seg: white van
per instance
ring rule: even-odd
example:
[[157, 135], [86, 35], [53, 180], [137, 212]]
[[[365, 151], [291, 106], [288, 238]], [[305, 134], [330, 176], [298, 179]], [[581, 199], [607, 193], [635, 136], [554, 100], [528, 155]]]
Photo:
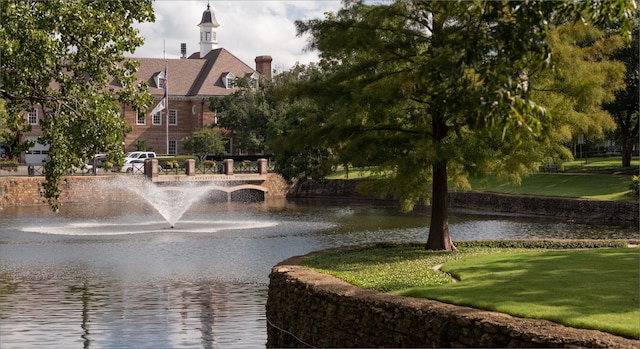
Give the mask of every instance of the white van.
[[136, 151], [134, 152], [129, 152], [125, 154], [124, 163], [128, 163], [135, 159], [141, 159], [156, 158], [156, 153], [154, 152], [150, 152]]

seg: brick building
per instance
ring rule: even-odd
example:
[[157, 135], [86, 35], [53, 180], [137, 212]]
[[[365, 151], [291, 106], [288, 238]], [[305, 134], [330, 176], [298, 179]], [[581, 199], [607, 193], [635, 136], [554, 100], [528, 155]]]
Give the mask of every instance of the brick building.
[[[184, 150], [180, 141], [195, 129], [214, 124], [216, 120], [215, 112], [209, 110], [209, 102], [211, 97], [220, 97], [232, 94], [235, 90], [234, 80], [241, 77], [250, 79], [258, 84], [260, 77], [271, 79], [271, 56], [256, 56], [254, 69], [223, 48], [218, 48], [217, 33], [218, 23], [208, 4], [198, 25], [200, 29], [199, 52], [186, 56], [186, 44], [181, 45], [182, 58], [176, 59], [152, 58], [133, 58], [141, 63], [136, 76], [139, 80], [148, 82], [150, 94], [154, 96], [154, 103], [145, 115], [140, 115], [126, 105], [122, 105], [122, 114], [126, 122], [133, 130], [123, 138], [123, 148], [125, 152], [138, 150], [139, 147], [146, 146], [146, 150], [152, 150], [159, 154], [184, 154]], [[40, 163], [46, 156], [48, 147], [37, 143], [34, 148], [26, 154], [23, 160], [28, 163]], [[32, 125], [33, 131], [27, 138], [35, 140], [40, 133], [39, 124], [40, 109], [36, 108], [26, 114], [26, 121]], [[227, 131], [227, 155], [251, 155], [234, 146], [232, 132]], [[161, 101], [165, 93], [165, 80], [167, 87], [167, 99], [162, 110], [153, 114], [153, 110]], [[119, 88], [118, 83], [115, 79], [107, 88], [115, 90]]]
[[[128, 125], [133, 129], [124, 139], [124, 151], [132, 151], [137, 149], [140, 142], [149, 146], [158, 153], [179, 154], [184, 153], [180, 140], [189, 135], [195, 129], [215, 123], [216, 119], [215, 112], [209, 110], [209, 101], [211, 97], [221, 97], [234, 93], [234, 80], [239, 77], [248, 78], [258, 84], [260, 75], [270, 79], [271, 65], [271, 56], [258, 56], [255, 60], [255, 69], [240, 60], [224, 48], [218, 48], [217, 35], [216, 31], [219, 25], [208, 4], [199, 24], [200, 32], [199, 51], [186, 58], [186, 44], [181, 45], [182, 59], [136, 58], [140, 63], [140, 68], [136, 75], [139, 80], [148, 81], [149, 91], [155, 98], [154, 108], [164, 96], [165, 68], [167, 76], [167, 108], [154, 114], [140, 115], [126, 106], [123, 107], [123, 114]], [[244, 150], [234, 147], [232, 136], [229, 132], [227, 152], [231, 154], [242, 154]]]

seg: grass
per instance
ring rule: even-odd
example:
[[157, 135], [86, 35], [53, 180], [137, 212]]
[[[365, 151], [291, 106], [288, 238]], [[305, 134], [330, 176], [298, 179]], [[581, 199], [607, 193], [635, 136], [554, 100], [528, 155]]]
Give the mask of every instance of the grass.
[[341, 168], [333, 172], [331, 175], [327, 176], [327, 179], [373, 179], [382, 177], [380, 173], [375, 172], [375, 167], [363, 167], [361, 168], [348, 168], [350, 169]]
[[[638, 174], [640, 167], [640, 159], [633, 159], [630, 167], [621, 167], [621, 158], [617, 157], [596, 158], [582, 159], [562, 163], [562, 173], [538, 173], [522, 178], [521, 185], [509, 183], [499, 182], [492, 176], [486, 179], [469, 179], [473, 191], [531, 195], [564, 197], [624, 201], [638, 200], [632, 196], [629, 187], [631, 183], [631, 175]], [[353, 168], [348, 170], [342, 169], [336, 171], [327, 179], [353, 179], [376, 178], [381, 174], [374, 172], [375, 168], [366, 167], [364, 168]]]
[[523, 179], [520, 185], [510, 183], [498, 182], [494, 177], [490, 177], [486, 180], [472, 179], [469, 180], [473, 191], [505, 193], [510, 194], [519, 194], [562, 197], [582, 198], [606, 200], [636, 200], [630, 194], [631, 176], [597, 175], [565, 174], [533, 174]]
[[621, 167], [621, 158], [617, 157], [599, 157], [597, 158], [588, 158], [565, 162], [562, 165], [565, 172], [574, 173], [606, 174], [627, 174], [631, 175], [636, 174], [637, 176], [640, 166], [640, 159], [632, 159], [631, 163], [631, 167]]
[[[504, 248], [464, 247], [452, 253], [425, 250], [423, 245], [399, 245], [394, 247], [368, 247], [317, 255], [305, 261], [305, 265], [321, 272], [328, 273], [360, 287], [409, 296], [422, 297], [530, 318], [540, 318], [579, 328], [596, 329], [631, 338], [640, 338], [640, 306], [638, 298], [639, 280], [639, 249], [616, 248], [579, 250], [539, 250]], [[431, 266], [443, 264], [443, 272], [433, 270]], [[450, 275], [454, 275], [460, 282], [452, 284]]]

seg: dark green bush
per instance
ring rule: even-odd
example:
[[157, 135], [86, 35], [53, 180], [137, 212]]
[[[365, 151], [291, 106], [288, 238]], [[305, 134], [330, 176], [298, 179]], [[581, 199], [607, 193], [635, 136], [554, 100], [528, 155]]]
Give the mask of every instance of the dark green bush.
[[627, 241], [619, 240], [479, 240], [477, 241], [457, 241], [453, 243], [458, 247], [479, 247], [502, 248], [534, 248], [557, 249], [599, 248], [611, 247], [618, 248], [622, 248], [627, 246]]

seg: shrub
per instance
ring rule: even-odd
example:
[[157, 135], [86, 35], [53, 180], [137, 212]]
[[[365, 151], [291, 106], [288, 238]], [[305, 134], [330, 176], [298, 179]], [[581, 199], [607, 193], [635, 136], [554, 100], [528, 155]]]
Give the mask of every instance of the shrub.
[[454, 244], [458, 247], [479, 247], [502, 248], [526, 248], [563, 249], [601, 248], [607, 247], [622, 248], [627, 246], [627, 241], [619, 240], [545, 240], [489, 240], [467, 241], [455, 241]]
[[217, 169], [217, 163], [215, 161], [209, 160], [205, 160], [203, 163], [204, 167], [208, 169], [213, 169], [213, 170]]
[[6, 160], [4, 161], [0, 161], [0, 169], [8, 171], [17, 171], [18, 169], [18, 165], [19, 165], [17, 160]]

